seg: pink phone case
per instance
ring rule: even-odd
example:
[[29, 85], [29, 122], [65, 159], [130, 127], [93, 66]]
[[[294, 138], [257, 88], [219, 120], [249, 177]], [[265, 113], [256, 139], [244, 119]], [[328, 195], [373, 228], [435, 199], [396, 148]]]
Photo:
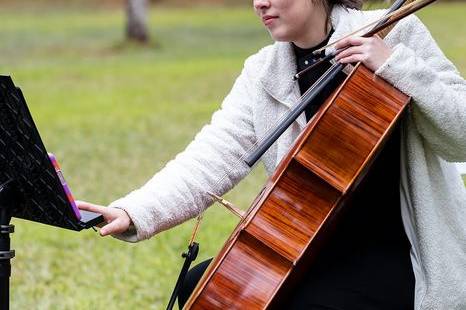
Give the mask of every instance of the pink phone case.
[[57, 160], [56, 161], [56, 157], [52, 153], [48, 153], [49, 158], [59, 178], [62, 185], [73, 210], [73, 212], [77, 219], [80, 220], [81, 216], [80, 211], [76, 205], [74, 198], [64, 178]]

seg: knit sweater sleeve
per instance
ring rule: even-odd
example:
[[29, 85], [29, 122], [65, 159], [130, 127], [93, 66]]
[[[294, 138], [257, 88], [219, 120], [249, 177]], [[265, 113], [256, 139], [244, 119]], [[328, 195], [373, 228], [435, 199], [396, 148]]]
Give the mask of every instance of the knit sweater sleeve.
[[408, 18], [398, 25], [386, 39], [388, 44], [394, 46], [393, 53], [389, 58], [375, 73], [380, 76], [405, 93], [413, 98], [411, 112], [416, 127], [423, 139], [437, 155], [448, 161], [455, 162], [466, 161], [466, 83], [454, 66], [444, 55], [435, 42], [428, 30], [417, 17], [413, 16]]
[[130, 242], [134, 242], [149, 238], [157, 233], [170, 228], [197, 215], [213, 202], [207, 193], [209, 191], [221, 195], [229, 190], [243, 178], [249, 171], [249, 167], [238, 159], [255, 143], [255, 134], [253, 126], [252, 105], [252, 99], [249, 90], [251, 83], [247, 70], [243, 69], [242, 73], [237, 79], [231, 91], [224, 100], [220, 109], [213, 114], [210, 124], [205, 125], [183, 152], [179, 154], [140, 188], [133, 191], [126, 196], [111, 203], [110, 207], [120, 208], [126, 210], [134, 225], [130, 230], [114, 237]]

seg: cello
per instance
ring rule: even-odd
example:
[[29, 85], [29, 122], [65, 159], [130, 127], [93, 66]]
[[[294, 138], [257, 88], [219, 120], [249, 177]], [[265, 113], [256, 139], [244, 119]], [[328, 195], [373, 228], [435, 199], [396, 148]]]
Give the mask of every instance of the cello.
[[260, 309], [277, 307], [286, 300], [289, 290], [298, 282], [303, 270], [307, 269], [318, 255], [342, 214], [352, 193], [356, 190], [406, 109], [410, 98], [376, 76], [361, 64], [357, 64], [342, 84], [325, 102], [297, 139], [291, 149], [279, 165], [210, 266], [186, 304], [185, 309]]

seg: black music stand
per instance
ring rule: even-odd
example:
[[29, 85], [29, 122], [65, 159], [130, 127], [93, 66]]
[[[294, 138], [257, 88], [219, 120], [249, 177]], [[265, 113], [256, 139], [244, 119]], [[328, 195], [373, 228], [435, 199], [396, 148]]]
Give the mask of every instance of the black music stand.
[[15, 217], [63, 228], [78, 231], [92, 227], [104, 221], [102, 215], [81, 210], [81, 219], [77, 218], [60, 180], [49, 158], [20, 89], [15, 86], [11, 78], [7, 76], [0, 76], [0, 310], [9, 309], [9, 279], [11, 275], [11, 265], [10, 261], [15, 255], [15, 251], [10, 249], [10, 234], [14, 232], [14, 226], [10, 224], [11, 217]]

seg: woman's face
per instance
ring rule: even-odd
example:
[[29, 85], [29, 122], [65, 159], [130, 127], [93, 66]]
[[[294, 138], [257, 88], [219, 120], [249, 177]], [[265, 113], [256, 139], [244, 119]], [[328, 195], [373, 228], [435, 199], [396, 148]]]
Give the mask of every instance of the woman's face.
[[256, 14], [260, 17], [262, 22], [269, 32], [274, 40], [279, 41], [293, 42], [299, 46], [304, 47], [308, 47], [313, 46], [302, 46], [320, 42], [310, 42], [322, 33], [326, 34], [326, 24], [327, 18], [326, 13], [321, 1], [315, 0], [254, 0], [253, 4]]

